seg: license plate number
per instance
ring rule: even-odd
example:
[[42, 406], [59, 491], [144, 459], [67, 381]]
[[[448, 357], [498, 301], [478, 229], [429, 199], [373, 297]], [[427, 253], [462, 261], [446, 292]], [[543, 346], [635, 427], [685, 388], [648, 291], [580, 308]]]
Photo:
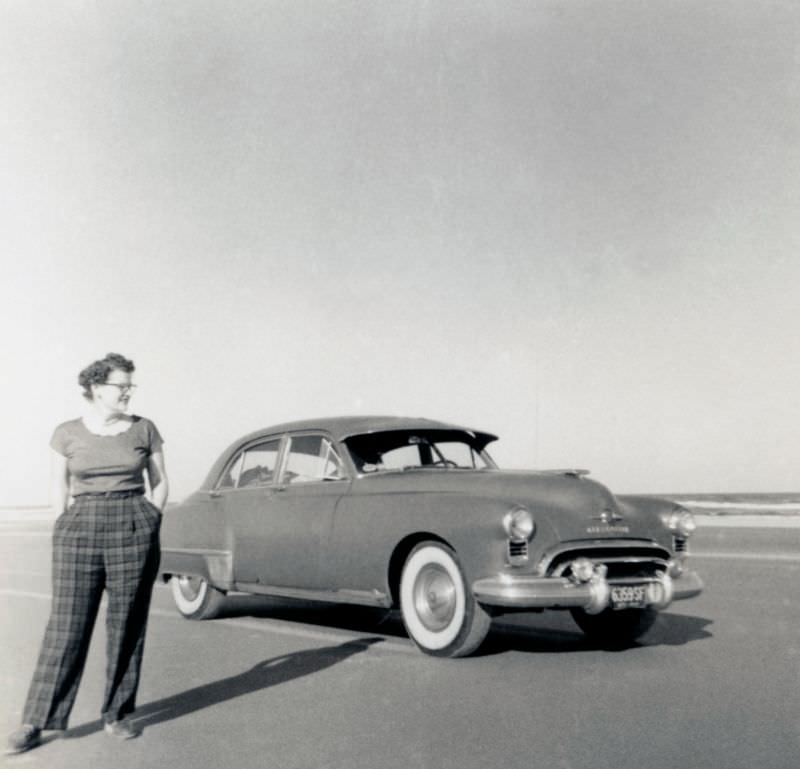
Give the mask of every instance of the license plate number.
[[625, 585], [623, 586], [611, 586], [611, 604], [614, 609], [637, 608], [643, 608], [646, 604], [646, 590], [644, 585]]

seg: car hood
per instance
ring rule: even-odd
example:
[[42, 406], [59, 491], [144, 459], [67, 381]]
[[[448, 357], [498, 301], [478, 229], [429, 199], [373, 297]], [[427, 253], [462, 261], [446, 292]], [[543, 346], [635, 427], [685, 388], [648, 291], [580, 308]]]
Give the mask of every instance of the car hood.
[[[661, 504], [639, 504], [635, 498], [617, 498], [604, 485], [585, 477], [585, 471], [569, 470], [534, 471], [481, 470], [477, 471], [432, 469], [428, 470], [412, 470], [363, 477], [358, 485], [363, 492], [398, 494], [406, 493], [455, 494], [513, 505], [523, 505], [535, 515], [537, 526], [546, 525], [561, 540], [595, 538], [654, 537], [654, 527], [661, 528], [658, 514]], [[487, 506], [487, 513], [496, 514], [496, 506]]]

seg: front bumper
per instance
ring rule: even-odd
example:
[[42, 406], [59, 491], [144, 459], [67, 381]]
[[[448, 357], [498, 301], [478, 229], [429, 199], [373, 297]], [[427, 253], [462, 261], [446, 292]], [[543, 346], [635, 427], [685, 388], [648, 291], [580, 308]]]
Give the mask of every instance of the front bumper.
[[[562, 577], [540, 577], [520, 575], [501, 574], [475, 581], [472, 586], [473, 595], [478, 602], [489, 606], [519, 609], [543, 609], [580, 608], [591, 614], [596, 614], [611, 606], [611, 585], [627, 584], [627, 582], [610, 582], [598, 573], [586, 582], [578, 582]], [[672, 577], [666, 574], [644, 580], [637, 580], [636, 584], [646, 584], [646, 604], [652, 608], [664, 609], [673, 601], [697, 596], [703, 589], [702, 581], [695, 571], [685, 570], [680, 576]]]

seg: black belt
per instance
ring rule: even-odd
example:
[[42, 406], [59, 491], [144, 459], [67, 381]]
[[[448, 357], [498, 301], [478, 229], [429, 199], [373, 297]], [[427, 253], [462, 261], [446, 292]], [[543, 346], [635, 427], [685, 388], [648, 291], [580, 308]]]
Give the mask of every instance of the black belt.
[[96, 498], [119, 499], [129, 498], [141, 496], [144, 494], [144, 489], [140, 488], [135, 489], [100, 492], [85, 492], [74, 495], [74, 498]]

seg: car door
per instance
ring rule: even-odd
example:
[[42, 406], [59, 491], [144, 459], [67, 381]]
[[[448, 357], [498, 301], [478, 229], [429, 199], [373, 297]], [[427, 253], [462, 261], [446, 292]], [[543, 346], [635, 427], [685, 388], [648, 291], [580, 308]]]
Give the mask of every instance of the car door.
[[234, 539], [234, 573], [236, 583], [255, 584], [262, 588], [329, 589], [325, 557], [327, 543], [337, 502], [350, 486], [342, 461], [329, 437], [317, 433], [286, 435], [281, 446], [271, 442], [251, 447], [242, 457], [235, 491], [226, 495]]

